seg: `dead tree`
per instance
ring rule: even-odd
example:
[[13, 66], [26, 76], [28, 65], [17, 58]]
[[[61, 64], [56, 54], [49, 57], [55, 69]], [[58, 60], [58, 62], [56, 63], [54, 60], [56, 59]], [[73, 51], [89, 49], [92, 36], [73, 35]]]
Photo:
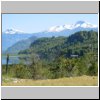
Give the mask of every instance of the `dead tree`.
[[6, 62], [7, 60], [6, 67], [6, 75], [8, 71], [8, 66], [9, 58], [9, 54], [7, 54]]

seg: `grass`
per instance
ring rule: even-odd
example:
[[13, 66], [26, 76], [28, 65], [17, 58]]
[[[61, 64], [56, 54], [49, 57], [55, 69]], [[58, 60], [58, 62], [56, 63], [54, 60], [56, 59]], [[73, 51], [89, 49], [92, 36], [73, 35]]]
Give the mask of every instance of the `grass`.
[[25, 79], [10, 78], [5, 77], [7, 78], [6, 79], [4, 78], [3, 77], [2, 86], [97, 86], [98, 84], [98, 77], [96, 76], [87, 76], [83, 75], [85, 76], [76, 77], [62, 78], [57, 79], [53, 79], [39, 80]]

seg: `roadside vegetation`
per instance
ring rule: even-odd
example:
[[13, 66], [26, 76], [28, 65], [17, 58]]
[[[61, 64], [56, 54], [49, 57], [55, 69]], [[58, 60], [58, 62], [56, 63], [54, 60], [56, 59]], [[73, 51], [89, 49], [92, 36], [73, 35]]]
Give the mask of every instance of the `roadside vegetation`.
[[[19, 58], [22, 62], [18, 64], [12, 64], [8, 66], [8, 71], [6, 74], [6, 65], [2, 65], [2, 85], [12, 85], [13, 79], [23, 80], [22, 85], [65, 85], [79, 86], [81, 85], [85, 86], [86, 85], [97, 85], [98, 67], [98, 37], [97, 32], [92, 31], [86, 32], [88, 31], [81, 31], [83, 32], [78, 32], [68, 37], [57, 37], [45, 38], [41, 38], [35, 41], [30, 45], [29, 49], [24, 50], [19, 52]], [[21, 55], [25, 55], [28, 57], [21, 57]], [[21, 83], [19, 84], [16, 83], [15, 85], [21, 85]], [[12, 82], [9, 82], [9, 78], [10, 80]], [[41, 83], [40, 81], [41, 79]]]

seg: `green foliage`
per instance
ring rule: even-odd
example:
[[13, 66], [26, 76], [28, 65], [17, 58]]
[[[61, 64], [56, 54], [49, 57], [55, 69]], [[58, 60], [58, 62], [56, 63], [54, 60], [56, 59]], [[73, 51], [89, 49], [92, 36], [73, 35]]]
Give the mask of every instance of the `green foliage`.
[[42, 75], [41, 77], [41, 73], [42, 69], [41, 71], [42, 67], [41, 65], [39, 61], [39, 63], [35, 63], [35, 62], [31, 64], [30, 67], [31, 78], [34, 79], [41, 79]]
[[28, 78], [28, 71], [26, 66], [20, 65], [19, 67], [18, 64], [15, 68], [15, 77], [20, 78]]
[[8, 67], [8, 71], [7, 75], [6, 74], [5, 69], [5, 65], [2, 66], [2, 75], [6, 75], [6, 76], [20, 78], [29, 78], [28, 75], [28, 69], [26, 65], [18, 64], [14, 65], [16, 64], [12, 65], [9, 65]]
[[[54, 79], [64, 77], [78, 76], [85, 75], [98, 75], [98, 56], [97, 58], [98, 52], [98, 33], [93, 31], [80, 31], [82, 32], [78, 32], [68, 37], [59, 37], [45, 38], [41, 38], [33, 42], [30, 46], [30, 48], [19, 52], [20, 55], [25, 54], [28, 56], [24, 58], [23, 58], [26, 65], [21, 64], [17, 65], [14, 65], [13, 67], [9, 67], [8, 72], [8, 74], [12, 73], [12, 76], [15, 77], [21, 78], [40, 79], [49, 79], [47, 78]], [[5, 74], [5, 67], [3, 67], [3, 74]], [[73, 57], [72, 55], [78, 55]], [[9, 65], [11, 66], [13, 65]]]
[[55, 51], [57, 50], [52, 50], [52, 48], [60, 45], [63, 43], [64, 43], [64, 42], [66, 38], [67, 37], [56, 37], [58, 38], [53, 37], [51, 38], [41, 38], [35, 41], [31, 44], [30, 49], [27, 49], [19, 52], [19, 54], [30, 54], [31, 53], [32, 55], [33, 52], [38, 54], [42, 60], [42, 58], [44, 58], [49, 60], [53, 60], [54, 58], [52, 57], [54, 57], [58, 54], [55, 54]]
[[87, 73], [89, 73], [87, 74], [92, 76], [93, 74], [93, 76], [96, 75], [94, 76], [98, 75], [98, 66], [95, 62], [91, 62], [91, 66], [89, 66], [88, 71]]
[[58, 37], [46, 38], [42, 38], [38, 39], [31, 44], [29, 49], [23, 50], [25, 51], [20, 51], [19, 54], [32, 54], [33, 52], [38, 54], [40, 57], [40, 59], [44, 59], [50, 61], [52, 61], [61, 56], [64, 56], [68, 58], [72, 57], [70, 56], [74, 54], [76, 55], [83, 56], [87, 53], [90, 52], [91, 52], [92, 48], [94, 50], [93, 52], [97, 53], [98, 51], [98, 33], [93, 31], [81, 31], [79, 32], [78, 32], [68, 37]]

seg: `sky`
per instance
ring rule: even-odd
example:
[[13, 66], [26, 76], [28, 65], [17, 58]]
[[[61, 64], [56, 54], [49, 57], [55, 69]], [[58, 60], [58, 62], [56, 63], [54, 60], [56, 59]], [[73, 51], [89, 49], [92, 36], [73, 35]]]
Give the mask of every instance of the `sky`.
[[58, 25], [70, 24], [74, 24], [78, 21], [84, 21], [88, 22], [92, 24], [98, 25], [98, 14], [2, 14], [2, 31], [5, 31], [7, 29], [11, 29], [11, 28], [15, 29], [20, 30], [26, 33], [34, 33], [44, 31], [49, 29], [50, 27]]

